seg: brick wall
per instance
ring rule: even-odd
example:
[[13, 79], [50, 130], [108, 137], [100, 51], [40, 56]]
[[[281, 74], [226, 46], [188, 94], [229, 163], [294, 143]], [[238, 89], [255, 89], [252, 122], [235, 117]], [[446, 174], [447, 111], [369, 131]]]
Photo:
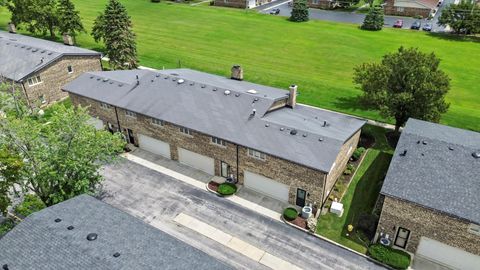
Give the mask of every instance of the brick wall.
[[385, 197], [381, 215], [377, 229], [377, 233], [383, 232], [389, 234], [394, 241], [397, 229], [400, 227], [410, 230], [410, 235], [407, 243], [406, 250], [410, 252], [415, 253], [422, 236], [430, 238], [439, 241], [448, 245], [462, 249], [473, 254], [480, 255], [480, 236], [468, 232], [468, 228], [471, 223], [444, 214], [440, 212], [435, 211], [404, 201], [389, 197]]
[[421, 16], [424, 18], [428, 17], [431, 11], [431, 9], [425, 8], [421, 8], [403, 7], [405, 8], [395, 6], [394, 1], [396, 0], [386, 0], [385, 2], [384, 11], [385, 15], [406, 16], [410, 17]]
[[247, 8], [247, 0], [214, 0], [214, 5], [217, 6], [229, 7], [240, 8]]
[[[90, 71], [101, 71], [100, 57], [86, 56], [68, 56], [63, 57], [37, 73], [32, 75], [31, 77], [40, 76], [43, 83], [31, 86], [28, 85], [28, 78], [23, 82], [30, 103], [33, 105], [44, 106], [54, 103], [68, 97], [68, 93], [62, 91], [61, 88], [65, 85], [85, 72]], [[42, 95], [45, 97], [46, 104], [40, 104], [40, 99]], [[67, 66], [72, 66], [74, 72], [68, 73]]]
[[332, 1], [326, 0], [308, 0], [308, 2], [307, 3], [310, 8], [326, 9], [330, 9], [334, 7], [333, 6]]

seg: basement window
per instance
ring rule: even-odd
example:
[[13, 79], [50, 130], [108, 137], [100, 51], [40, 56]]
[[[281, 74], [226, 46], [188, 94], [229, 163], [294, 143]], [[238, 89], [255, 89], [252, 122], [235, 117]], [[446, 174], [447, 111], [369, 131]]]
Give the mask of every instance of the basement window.
[[136, 113], [128, 110], [127, 109], [125, 113], [127, 117], [128, 116], [133, 118], [136, 118]]
[[164, 121], [154, 118], [151, 118], [151, 122], [153, 125], [160, 126], [164, 126]]
[[226, 142], [223, 140], [219, 138], [215, 137], [211, 137], [211, 142], [214, 144], [221, 146], [226, 146]]
[[191, 137], [192, 133], [191, 130], [187, 128], [183, 127], [180, 127], [180, 132], [186, 135], [190, 135]]
[[471, 223], [469, 226], [468, 231], [469, 232], [473, 234], [479, 235], [480, 237], [480, 225]]
[[254, 150], [249, 148], [248, 151], [248, 155], [251, 157], [261, 160], [266, 160], [266, 154], [259, 151]]
[[41, 77], [39, 76], [34, 76], [36, 77], [29, 78], [28, 81], [28, 85], [31, 86], [32, 86], [42, 83]]
[[70, 64], [67, 68], [67, 70], [69, 74], [73, 73], [73, 68]]

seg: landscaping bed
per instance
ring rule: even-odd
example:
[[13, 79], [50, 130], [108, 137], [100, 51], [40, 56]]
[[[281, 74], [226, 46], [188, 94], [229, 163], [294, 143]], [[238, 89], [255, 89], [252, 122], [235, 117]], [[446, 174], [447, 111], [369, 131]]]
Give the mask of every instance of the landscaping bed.
[[380, 244], [375, 244], [368, 247], [368, 253], [371, 257], [396, 269], [402, 270], [407, 269], [410, 265], [411, 257], [408, 253], [398, 249], [394, 249], [388, 246], [384, 246]]
[[225, 183], [218, 183], [214, 181], [210, 181], [207, 185], [207, 189], [212, 192], [215, 193], [220, 196], [229, 196], [234, 194], [237, 192], [238, 188], [235, 184], [231, 183], [223, 182]]

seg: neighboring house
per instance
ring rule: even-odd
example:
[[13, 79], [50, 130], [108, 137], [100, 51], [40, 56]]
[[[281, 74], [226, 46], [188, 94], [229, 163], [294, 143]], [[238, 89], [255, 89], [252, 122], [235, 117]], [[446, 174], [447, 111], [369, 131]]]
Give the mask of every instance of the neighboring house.
[[21, 270], [85, 269], [94, 270], [117, 269], [133, 269], [137, 270], [158, 269], [199, 269], [232, 269], [231, 267], [199, 250], [153, 227], [134, 217], [88, 195], [82, 195], [42, 210], [29, 216], [0, 239], [0, 264], [4, 270]]
[[216, 6], [220, 6], [238, 8], [253, 8], [262, 5], [266, 4], [272, 1], [273, 0], [214, 0], [214, 5]]
[[333, 8], [335, 3], [334, 2], [333, 0], [308, 0], [308, 6], [311, 8], [325, 9], [329, 9]]
[[353, 117], [296, 103], [297, 86], [291, 86], [289, 91], [222, 77], [187, 69], [156, 71], [140, 70], [86, 73], [64, 87], [75, 105], [89, 106], [90, 114], [99, 118], [96, 125], [100, 128], [105, 126], [112, 131], [121, 130], [129, 142], [143, 149], [186, 164], [212, 175], [227, 177], [231, 175], [245, 186], [279, 200], [300, 206], [310, 203], [320, 206], [326, 199], [338, 177], [342, 174], [349, 158], [357, 146], [364, 121]]
[[439, 0], [385, 0], [384, 11], [386, 15], [407, 16], [413, 17], [420, 16], [424, 18], [428, 18], [431, 13], [437, 6]]
[[413, 253], [417, 257], [455, 269], [479, 269], [480, 261], [480, 133], [445, 126], [413, 119], [409, 119], [400, 138], [381, 191], [384, 198], [383, 207], [377, 230], [378, 237], [385, 238], [387, 233], [394, 247]]
[[84, 72], [91, 71], [101, 71], [101, 54], [97, 52], [42, 39], [0, 31], [0, 75], [2, 79], [14, 83], [27, 99], [28, 103], [32, 106], [45, 106], [65, 98], [69, 95], [62, 91], [61, 87], [74, 79]]

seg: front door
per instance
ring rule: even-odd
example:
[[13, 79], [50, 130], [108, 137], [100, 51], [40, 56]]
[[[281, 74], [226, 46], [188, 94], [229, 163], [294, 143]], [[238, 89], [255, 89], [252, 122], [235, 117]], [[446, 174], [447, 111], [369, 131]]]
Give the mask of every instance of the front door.
[[298, 188], [297, 188], [296, 205], [301, 207], [305, 206], [306, 196], [306, 191], [302, 189]]
[[135, 144], [135, 138], [133, 134], [133, 131], [131, 129], [127, 129], [128, 135], [128, 142], [131, 144]]
[[397, 232], [397, 234], [395, 240], [394, 245], [401, 248], [405, 248], [407, 244], [408, 239], [410, 234], [410, 231], [407, 229], [400, 227]]
[[229, 177], [229, 165], [226, 163], [222, 161], [221, 164], [221, 176], [225, 178]]

